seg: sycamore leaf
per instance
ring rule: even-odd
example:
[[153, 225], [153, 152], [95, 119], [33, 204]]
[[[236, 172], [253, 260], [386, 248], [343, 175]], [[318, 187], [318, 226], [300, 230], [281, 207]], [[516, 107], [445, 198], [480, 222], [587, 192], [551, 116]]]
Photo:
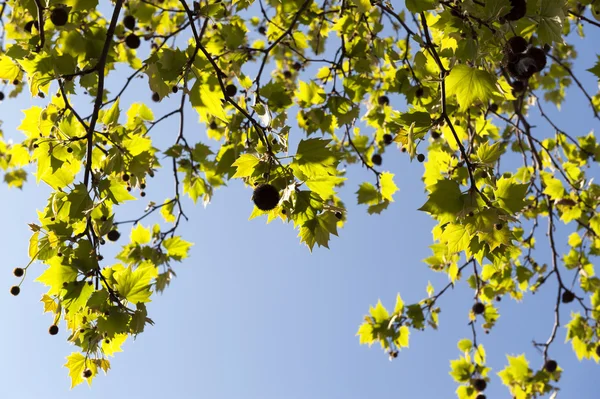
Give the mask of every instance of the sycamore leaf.
[[153, 265], [149, 263], [145, 263], [133, 270], [131, 266], [130, 266], [114, 273], [113, 276], [116, 282], [116, 286], [114, 287], [118, 293], [128, 301], [133, 303], [144, 302], [150, 302], [151, 291], [150, 290], [150, 284], [153, 279], [157, 277], [158, 273], [158, 269]]
[[122, 352], [121, 346], [124, 343], [128, 336], [127, 334], [116, 334], [107, 342], [103, 340], [102, 347], [102, 352], [106, 355], [110, 356], [114, 356], [115, 353]]
[[369, 204], [367, 205], [377, 204], [380, 200], [380, 196], [378, 191], [375, 186], [370, 183], [366, 182], [359, 186], [359, 190], [356, 192], [358, 199], [358, 204]]
[[371, 307], [369, 311], [370, 315], [372, 316], [376, 323], [382, 323], [390, 318], [390, 316], [388, 312], [381, 302], [381, 300], [379, 300], [376, 305], [375, 307]]
[[256, 167], [261, 161], [255, 156], [251, 154], [244, 154], [239, 157], [235, 161], [232, 166], [236, 167], [237, 169], [236, 173], [231, 178], [238, 178], [247, 177], [251, 176], [254, 172]]
[[298, 145], [294, 162], [291, 167], [297, 167], [302, 173], [308, 177], [318, 177], [325, 174], [334, 175], [336, 172], [336, 166], [338, 161], [335, 155], [328, 145], [331, 140], [313, 139], [301, 140]]
[[359, 12], [361, 13], [365, 13], [369, 11], [371, 7], [371, 3], [370, 0], [351, 0], [354, 5], [357, 6]]
[[396, 185], [393, 180], [394, 174], [387, 172], [383, 172], [380, 176], [380, 190], [382, 198], [389, 201], [389, 202], [393, 202], [393, 194], [398, 191], [398, 187]]
[[593, 74], [599, 79], [600, 79], [600, 56], [597, 56], [598, 60], [594, 66], [594, 67], [587, 69], [587, 71]]
[[409, 344], [410, 330], [406, 325], [402, 325], [399, 329], [398, 331], [398, 335], [394, 341], [394, 342], [398, 348], [407, 347], [409, 347]]
[[421, 13], [419, 12], [430, 10], [435, 8], [436, 2], [438, 0], [406, 0], [406, 6], [409, 11], [413, 13]]
[[451, 361], [451, 370], [450, 375], [454, 378], [455, 382], [464, 383], [469, 381], [476, 367], [469, 361], [466, 358], [462, 357], [459, 359]]
[[516, 213], [522, 210], [525, 205], [525, 195], [529, 185], [514, 183], [512, 178], [507, 179], [503, 177], [497, 183], [497, 188], [493, 191], [496, 198], [505, 209], [513, 213]]
[[329, 199], [335, 195], [335, 187], [347, 179], [340, 177], [325, 175], [316, 177], [312, 177], [305, 181], [305, 183], [309, 189], [315, 192], [320, 195], [324, 199]]
[[447, 95], [456, 95], [461, 110], [467, 110], [471, 105], [477, 101], [484, 103], [491, 99], [495, 90], [495, 78], [489, 72], [476, 68], [472, 68], [462, 64], [455, 66], [446, 78], [446, 89]]
[[117, 98], [117, 99], [112, 105], [110, 109], [105, 112], [102, 119], [102, 123], [105, 125], [109, 126], [117, 123], [120, 115], [120, 110], [119, 106], [120, 102], [120, 98]]
[[394, 314], [397, 315], [399, 315], [403, 313], [404, 307], [404, 302], [401, 297], [399, 293], [398, 293], [396, 298], [396, 302], [394, 310]]
[[368, 344], [370, 347], [375, 341], [374, 333], [373, 329], [373, 325], [367, 322], [364, 322], [364, 323], [360, 325], [359, 329], [356, 335], [359, 336], [359, 340], [360, 344]]
[[441, 237], [441, 241], [447, 244], [448, 250], [453, 253], [464, 251], [468, 248], [471, 241], [471, 235], [467, 230], [465, 226], [458, 224], [449, 224], [444, 230]]
[[97, 374], [97, 366], [92, 360], [88, 360], [82, 353], [75, 352], [67, 357], [67, 362], [64, 367], [68, 368], [71, 379], [71, 389], [85, 381], [84, 380], [83, 372], [88, 368], [92, 373], [91, 377], [87, 379], [88, 384], [91, 385], [91, 381], [93, 377]]
[[139, 244], [146, 244], [150, 242], [151, 238], [151, 233], [149, 229], [144, 227], [138, 222], [135, 227], [132, 229], [130, 238], [132, 243]]
[[60, 264], [60, 259], [53, 258], [50, 262], [50, 266], [35, 280], [49, 287], [48, 295], [57, 295], [63, 288], [63, 283], [68, 283], [73, 281], [77, 278], [78, 270], [74, 267]]
[[427, 201], [419, 210], [430, 213], [430, 214], [438, 219], [442, 224], [453, 221], [457, 219], [457, 214], [463, 209], [464, 203], [463, 195], [457, 182], [453, 180], [445, 179], [443, 180], [438, 180], [434, 185], [427, 188], [430, 193]]
[[167, 239], [163, 242], [163, 246], [167, 251], [167, 255], [177, 260], [181, 260], [187, 257], [189, 249], [193, 244], [184, 240], [182, 240], [180, 236], [176, 236]]
[[462, 351], [463, 352], [468, 352], [473, 348], [473, 344], [471, 340], [467, 339], [463, 339], [458, 342], [458, 349]]

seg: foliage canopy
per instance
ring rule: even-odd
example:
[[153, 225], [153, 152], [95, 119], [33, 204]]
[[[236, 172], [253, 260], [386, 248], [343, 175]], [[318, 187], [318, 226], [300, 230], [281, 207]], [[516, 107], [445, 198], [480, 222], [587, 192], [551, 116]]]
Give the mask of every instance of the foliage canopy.
[[[326, 247], [346, 221], [345, 206], [336, 193], [343, 184], [357, 185], [356, 199], [371, 214], [384, 213], [398, 192], [393, 173], [382, 168], [384, 153], [397, 152], [424, 164], [423, 180], [428, 199], [420, 209], [436, 220], [431, 256], [424, 261], [433, 271], [448, 274], [449, 284], [439, 290], [427, 285], [427, 298], [406, 305], [399, 294], [392, 312], [377, 302], [358, 329], [360, 344], [379, 343], [392, 359], [408, 344], [410, 331], [438, 327], [439, 298], [462, 279], [475, 293], [471, 314], [472, 337], [458, 342], [460, 357], [451, 362], [451, 374], [458, 384], [459, 399], [480, 399], [491, 378], [484, 347], [477, 343], [475, 324], [491, 330], [500, 316], [493, 301], [507, 296], [519, 301], [551, 280], [556, 282], [555, 322], [546, 341], [537, 343], [545, 367], [535, 370], [524, 355], [511, 357], [499, 377], [516, 399], [534, 398], [556, 391], [562, 368], [549, 355], [559, 328], [563, 326], [578, 358], [600, 361], [600, 282], [590, 258], [600, 253], [600, 186], [592, 182], [593, 168], [600, 159], [600, 148], [593, 133], [577, 136], [559, 128], [543, 106], [562, 106], [568, 87], [577, 86], [589, 104], [587, 111], [600, 121], [600, 95], [584, 87], [572, 70], [578, 52], [566, 39], [600, 27], [600, 0], [407, 0], [403, 3], [374, 0], [241, 0], [188, 2], [184, 0], [116, 0], [100, 6], [97, 0], [8, 0], [0, 3], [2, 23], [0, 77], [8, 90], [0, 99], [8, 100], [21, 94], [44, 98], [45, 105], [26, 108], [19, 129], [24, 136], [20, 142], [0, 140], [0, 163], [7, 186], [21, 188], [30, 173], [53, 190], [36, 223], [30, 223], [29, 264], [13, 271], [22, 282], [33, 261], [46, 265], [37, 281], [49, 287], [42, 299], [44, 310], [55, 315], [49, 333], [57, 335], [59, 322], [65, 320], [69, 341], [80, 349], [66, 358], [73, 387], [110, 368], [110, 360], [128, 337], [139, 335], [151, 323], [145, 306], [174, 277], [173, 264], [187, 257], [192, 244], [176, 233], [185, 215], [181, 200], [184, 195], [208, 205], [215, 189], [236, 178], [255, 188], [251, 216], [291, 223], [307, 248]], [[166, 200], [151, 203], [135, 220], [118, 220], [118, 206], [134, 199], [132, 189], [145, 197], [146, 182], [161, 168], [174, 176], [174, 190]], [[157, 118], [144, 102], [125, 104], [120, 101], [133, 79], [143, 77], [155, 103], [169, 97], [179, 98], [179, 107]], [[167, 148], [156, 148], [152, 132], [166, 118], [180, 118], [180, 128]], [[211, 142], [191, 142], [183, 126], [184, 112], [195, 111]], [[372, 172], [372, 181], [347, 183], [347, 165], [360, 164]], [[101, 256], [102, 245], [127, 240], [113, 261]], [[566, 253], [560, 250], [555, 238], [559, 223], [570, 232]], [[550, 264], [536, 262], [540, 235], [550, 250]], [[550, 134], [528, 122], [537, 112], [550, 128]], [[144, 219], [158, 211], [165, 223], [144, 226]], [[578, 306], [564, 325], [564, 303]], [[587, 70], [600, 78], [600, 61]], [[292, 129], [303, 132], [302, 138], [289, 137]], [[515, 153], [520, 161], [501, 162]], [[10, 289], [13, 296], [20, 293], [19, 283]], [[122, 86], [115, 77], [127, 75]]]

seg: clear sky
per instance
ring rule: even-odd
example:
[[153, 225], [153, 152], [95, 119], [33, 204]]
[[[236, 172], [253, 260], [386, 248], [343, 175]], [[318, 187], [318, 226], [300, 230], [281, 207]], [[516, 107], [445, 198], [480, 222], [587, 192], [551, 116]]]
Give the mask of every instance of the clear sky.
[[[27, 264], [28, 223], [37, 221], [35, 210], [43, 208], [49, 190], [30, 181], [21, 191], [0, 186], [0, 198], [4, 228], [0, 230], [0, 241], [3, 250], [0, 286], [7, 288], [0, 298], [0, 313], [4, 327], [0, 331], [0, 397], [32, 399], [87, 398], [180, 398], [243, 399], [310, 398], [352, 399], [380, 397], [420, 399], [453, 398], [457, 386], [449, 375], [449, 360], [459, 357], [456, 341], [471, 337], [468, 319], [473, 293], [462, 285], [443, 296], [439, 331], [412, 332], [410, 347], [391, 363], [379, 347], [360, 346], [355, 334], [365, 312], [380, 298], [390, 308], [398, 291], [409, 304], [426, 296], [425, 288], [429, 280], [438, 290], [448, 282], [446, 276], [431, 271], [420, 261], [430, 255], [432, 219], [416, 209], [426, 201], [421, 180], [422, 164], [410, 163], [405, 155], [396, 150], [385, 153], [383, 167], [395, 173], [400, 190], [394, 203], [381, 216], [369, 216], [364, 207], [355, 206], [355, 192], [359, 183], [373, 177], [358, 166], [352, 167], [349, 183], [341, 192], [348, 209], [348, 223], [331, 242], [331, 250], [317, 249], [311, 254], [299, 241], [291, 226], [277, 221], [267, 226], [264, 219], [247, 220], [252, 210], [251, 190], [237, 181], [217, 191], [208, 209], [185, 202], [185, 209], [191, 221], [183, 224], [179, 233], [195, 244], [189, 258], [175, 268], [178, 275], [169, 288], [149, 305], [149, 312], [156, 325], [124, 345], [124, 351], [111, 360], [113, 370], [94, 379], [92, 388], [82, 385], [70, 391], [67, 370], [61, 366], [74, 348], [66, 343], [67, 332], [63, 323], [58, 336], [50, 336], [46, 330], [52, 322], [51, 314], [43, 314], [40, 299], [45, 287], [32, 281], [44, 270], [39, 262], [30, 268], [19, 298], [11, 297], [7, 289], [15, 282], [11, 269]], [[506, 298], [499, 305], [501, 316], [495, 329], [487, 336], [478, 328], [478, 341], [485, 345], [494, 377], [486, 393], [489, 398], [509, 398], [508, 392], [495, 375], [506, 364], [505, 353], [516, 355], [526, 353], [534, 370], [543, 361], [530, 341], [545, 341], [553, 323], [554, 284], [549, 284], [539, 293], [520, 304]], [[565, 369], [558, 398], [598, 399], [599, 365], [586, 361], [579, 363], [561, 331], [549, 354]], [[578, 89], [571, 89], [561, 112], [546, 104], [559, 126], [577, 136], [599, 127], [592, 119], [588, 103]], [[160, 201], [170, 195], [172, 174], [166, 170], [148, 183], [147, 196], [118, 212], [117, 221], [140, 215], [148, 200]], [[575, 69], [590, 92], [594, 93], [598, 82], [586, 69], [594, 65], [598, 32], [588, 28], [589, 38], [584, 42], [574, 37], [581, 57]], [[5, 136], [18, 137], [15, 127], [21, 122], [20, 109], [30, 106], [32, 100], [23, 96], [0, 104]], [[162, 147], [175, 140], [176, 120], [168, 120], [154, 129], [153, 136]], [[197, 124], [197, 114], [186, 113], [186, 138], [193, 141], [207, 141], [203, 126]], [[144, 81], [139, 80], [120, 102], [151, 101]], [[177, 107], [177, 97], [153, 106], [157, 117]], [[537, 118], [539, 135], [551, 133], [550, 128]], [[116, 253], [118, 244], [107, 245], [106, 256]], [[569, 306], [563, 307], [563, 321], [567, 320]]]

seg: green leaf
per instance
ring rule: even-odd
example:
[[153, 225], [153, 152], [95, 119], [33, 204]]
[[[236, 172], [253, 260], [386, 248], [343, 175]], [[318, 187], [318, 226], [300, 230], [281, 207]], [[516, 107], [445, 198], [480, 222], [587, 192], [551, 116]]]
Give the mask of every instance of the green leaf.
[[256, 167], [261, 161], [255, 156], [251, 154], [243, 154], [237, 158], [233, 165], [233, 166], [237, 168], [236, 173], [231, 178], [239, 178], [252, 176], [254, 172]]
[[102, 347], [102, 351], [105, 355], [110, 356], [114, 356], [115, 353], [122, 352], [121, 346], [124, 343], [128, 336], [127, 334], [115, 334], [107, 343], [103, 340]]
[[497, 142], [489, 146], [489, 142], [485, 142], [478, 147], [476, 154], [478, 161], [489, 166], [493, 166], [497, 161], [502, 154], [502, 142]]
[[146, 302], [150, 302], [151, 291], [150, 290], [150, 283], [158, 274], [158, 270], [154, 265], [147, 263], [143, 263], [134, 270], [130, 266], [114, 273], [113, 276], [117, 284], [114, 288], [118, 291], [121, 296], [131, 303]]
[[302, 173], [308, 177], [318, 177], [322, 175], [334, 175], [336, 172], [336, 168], [338, 161], [335, 155], [328, 146], [331, 140], [319, 139], [313, 139], [301, 140], [298, 145], [294, 162], [291, 167], [297, 167]]
[[170, 223], [174, 223], [176, 221], [176, 217], [173, 213], [173, 210], [175, 206], [176, 202], [173, 200], [166, 199], [161, 208], [160, 212], [166, 222]]
[[356, 192], [358, 199], [358, 204], [377, 204], [380, 200], [380, 195], [378, 191], [375, 186], [370, 183], [366, 182], [359, 186], [359, 190]]
[[381, 300], [379, 300], [376, 305], [375, 307], [370, 307], [369, 313], [372, 316], [376, 323], [382, 323], [388, 320], [389, 320], [390, 316], [388, 312], [381, 302]]
[[458, 342], [458, 349], [463, 352], [469, 352], [473, 348], [473, 344], [471, 340], [467, 339], [463, 339]]
[[436, 0], [406, 0], [406, 7], [410, 12], [415, 13], [420, 13], [420, 12], [434, 9], [438, 1]]
[[322, 87], [318, 85], [312, 80], [308, 83], [301, 81], [299, 83], [299, 87], [296, 96], [298, 98], [299, 104], [303, 108], [312, 106], [320, 104], [324, 101], [326, 97], [325, 92]]
[[21, 72], [20, 67], [12, 61], [10, 57], [4, 56], [0, 56], [0, 79], [11, 81], [18, 78]]
[[471, 241], [471, 235], [464, 225], [456, 224], [451, 223], [446, 226], [442, 234], [441, 239], [442, 242], [447, 244], [448, 251], [452, 253], [457, 253], [465, 250], [468, 248]]
[[598, 60], [594, 66], [594, 67], [588, 69], [586, 70], [593, 74], [599, 79], [600, 79], [600, 56], [597, 56]]
[[151, 238], [151, 233], [149, 229], [144, 227], [138, 222], [135, 227], [132, 229], [130, 238], [132, 243], [137, 244], [146, 244], [150, 242]]
[[357, 7], [359, 12], [364, 13], [368, 12], [371, 8], [371, 4], [370, 0], [352, 0], [352, 3]]
[[49, 262], [49, 267], [35, 280], [49, 287], [50, 287], [47, 293], [49, 295], [57, 295], [63, 288], [63, 283], [68, 283], [73, 281], [77, 278], [78, 270], [71, 266], [61, 264], [61, 259], [53, 258]]
[[400, 327], [398, 331], [398, 335], [394, 341], [397, 347], [401, 348], [404, 347], [409, 347], [410, 329], [406, 326], [404, 325]]
[[458, 213], [464, 208], [464, 199], [458, 183], [453, 180], [445, 179], [443, 180], [438, 180], [434, 185], [427, 188], [430, 193], [427, 201], [419, 210], [429, 213], [434, 216], [443, 224], [457, 220]]
[[347, 124], [351, 124], [354, 120], [358, 118], [359, 114], [359, 108], [351, 101], [345, 98], [337, 96], [330, 96], [327, 105], [332, 114], [336, 117], [340, 125]]
[[85, 381], [84, 380], [83, 373], [86, 369], [92, 370], [92, 376], [87, 379], [89, 385], [91, 385], [91, 380], [97, 373], [97, 368], [95, 364], [91, 361], [86, 358], [82, 353], [75, 352], [67, 357], [67, 362], [64, 366], [69, 370], [69, 375], [71, 378], [71, 389]]
[[393, 180], [394, 174], [387, 172], [383, 172], [380, 176], [380, 189], [382, 198], [390, 202], [393, 202], [393, 194], [397, 192], [398, 188]]
[[476, 68], [472, 68], [465, 65], [456, 65], [446, 78], [446, 89], [447, 95], [456, 95], [461, 111], [466, 110], [477, 101], [487, 103], [492, 97], [495, 90], [495, 78], [489, 72]]
[[67, 200], [64, 206], [69, 209], [69, 217], [72, 219], [82, 219], [92, 207], [93, 203], [84, 184], [77, 184], [71, 192], [67, 196]]
[[539, 21], [537, 29], [537, 35], [542, 45], [545, 44], [551, 44], [554, 42], [563, 42], [562, 38], [563, 22], [565, 18], [564, 10], [565, 8], [565, 0], [541, 0], [539, 7]]
[[120, 98], [117, 98], [117, 99], [112, 105], [110, 109], [105, 112], [102, 119], [102, 123], [107, 126], [111, 126], [112, 125], [117, 124], [120, 114], [120, 110], [119, 106], [120, 102]]
[[522, 210], [525, 205], [525, 195], [529, 186], [526, 184], [516, 184], [512, 178], [504, 178], [504, 177], [497, 181], [497, 187], [494, 191], [495, 196], [503, 208], [514, 214]]
[[459, 359], [451, 361], [451, 370], [450, 374], [456, 382], [463, 383], [470, 381], [471, 377], [475, 370], [475, 366], [469, 361], [466, 358], [462, 357]]
[[334, 176], [322, 175], [323, 176], [313, 177], [305, 181], [306, 186], [311, 190], [315, 192], [320, 195], [324, 199], [329, 199], [335, 195], [335, 187], [347, 179], [343, 178]]
[[403, 313], [404, 307], [404, 302], [401, 297], [399, 293], [398, 293], [396, 298], [396, 302], [394, 310], [394, 314], [397, 315], [399, 315]]
[[189, 249], [193, 244], [184, 240], [182, 240], [180, 236], [176, 236], [171, 238], [166, 239], [163, 243], [163, 247], [167, 250], [167, 255], [176, 260], [181, 260], [187, 257]]
[[367, 322], [361, 324], [358, 331], [356, 335], [359, 336], [359, 340], [360, 344], [368, 344], [370, 347], [375, 341], [375, 339], [373, 329], [373, 325]]
[[219, 87], [212, 87], [207, 84], [202, 84], [198, 79], [190, 91], [190, 101], [192, 105], [198, 112], [204, 120], [209, 120], [212, 118], [216, 118], [227, 123], [228, 117], [224, 109], [222, 102], [224, 100], [224, 96]]

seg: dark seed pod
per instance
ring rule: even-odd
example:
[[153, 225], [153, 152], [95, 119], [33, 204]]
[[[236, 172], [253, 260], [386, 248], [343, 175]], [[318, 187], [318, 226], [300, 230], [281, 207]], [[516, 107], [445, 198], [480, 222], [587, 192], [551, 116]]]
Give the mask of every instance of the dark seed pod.
[[389, 105], [390, 101], [388, 96], [384, 95], [378, 97], [378, 104], [382, 106], [386, 106]]
[[390, 145], [393, 141], [393, 136], [390, 134], [384, 134], [383, 139], [384, 144], [386, 145]]
[[135, 28], [136, 22], [135, 18], [131, 15], [126, 15], [123, 19], [123, 24], [126, 28], [130, 30], [134, 30]]
[[265, 211], [269, 211], [275, 208], [279, 202], [280, 198], [279, 192], [273, 185], [269, 184], [259, 184], [254, 190], [253, 194], [252, 199], [254, 203], [260, 210]]
[[111, 241], [115, 242], [116, 241], [120, 238], [120, 233], [116, 230], [112, 230], [107, 234], [107, 238]]
[[24, 274], [24, 269], [19, 267], [18, 267], [13, 270], [14, 277], [22, 277]]
[[20, 287], [18, 286], [12, 286], [10, 289], [10, 293], [14, 296], [15, 296], [19, 295], [20, 291]]
[[524, 17], [526, 13], [526, 0], [510, 0], [511, 5], [511, 9], [508, 14], [505, 15], [504, 18], [509, 21], [516, 21]]
[[425, 155], [423, 154], [418, 154], [417, 157], [418, 162], [422, 163], [422, 161], [423, 163], [425, 159]]
[[135, 34], [132, 33], [127, 36], [125, 40], [125, 44], [131, 49], [136, 49], [140, 47], [141, 41], [139, 37]]
[[51, 325], [48, 330], [49, 334], [52, 335], [57, 335], [59, 331], [59, 327], [56, 325]]
[[522, 37], [520, 36], [515, 36], [508, 39], [506, 47], [506, 51], [507, 53], [516, 54], [524, 53], [527, 49], [528, 45], [528, 41]]
[[575, 298], [575, 297], [574, 293], [568, 290], [565, 290], [562, 295], [562, 302], [566, 304], [567, 303], [572, 303]]
[[474, 304], [472, 308], [473, 313], [477, 315], [483, 314], [485, 310], [485, 306], [483, 303], [479, 302], [478, 302]]
[[556, 371], [557, 369], [557, 362], [554, 360], [547, 360], [545, 363], [544, 368], [547, 372], [552, 373]]
[[231, 97], [235, 96], [237, 92], [237, 88], [235, 85], [231, 84], [230, 84], [225, 87], [225, 92], [227, 96]]
[[520, 80], [516, 80], [511, 83], [511, 87], [512, 87], [514, 92], [518, 93], [522, 92], [525, 88], [525, 84], [521, 81]]
[[380, 166], [382, 163], [382, 156], [379, 154], [374, 154], [371, 159], [372, 163], [375, 165]]
[[487, 382], [483, 379], [479, 378], [473, 381], [473, 387], [474, 387], [476, 391], [481, 392], [485, 390], [487, 386]]
[[534, 48], [529, 49], [527, 53], [529, 57], [530, 57], [534, 60], [537, 71], [535, 72], [539, 72], [543, 70], [547, 63], [547, 58], [546, 53], [541, 49], [536, 47], [532, 47]]
[[51, 10], [50, 19], [52, 23], [56, 26], [64, 26], [68, 22], [68, 18], [69, 14], [66, 8], [62, 7], [57, 7]]

